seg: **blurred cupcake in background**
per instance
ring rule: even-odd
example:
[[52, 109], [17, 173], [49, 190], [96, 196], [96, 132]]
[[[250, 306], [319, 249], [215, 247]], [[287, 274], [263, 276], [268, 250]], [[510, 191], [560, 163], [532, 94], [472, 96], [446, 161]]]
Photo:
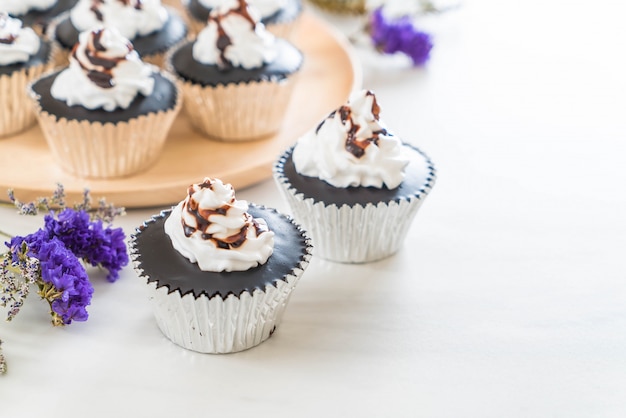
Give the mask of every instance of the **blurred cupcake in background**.
[[[297, 25], [298, 19], [302, 13], [302, 5], [301, 0], [248, 0], [250, 6], [255, 8], [260, 16], [261, 21], [271, 33], [279, 37], [290, 39]], [[190, 25], [194, 33], [200, 32], [206, 24], [210, 13], [213, 9], [234, 4], [237, 0], [183, 0], [185, 9], [189, 18]]]
[[13, 17], [19, 18], [25, 27], [31, 27], [39, 34], [44, 34], [48, 26], [53, 19], [72, 8], [76, 4], [78, 0], [0, 0], [0, 11], [6, 12]]
[[160, 66], [163, 64], [163, 57], [168, 50], [187, 36], [187, 29], [185, 21], [175, 10], [162, 6], [160, 0], [79, 0], [77, 4], [70, 10], [69, 15], [65, 15], [55, 22], [50, 30], [50, 35], [60, 46], [65, 55], [58, 60], [58, 65], [68, 65], [64, 60], [78, 40], [79, 33], [101, 26], [115, 27], [122, 35], [130, 40], [143, 61]]
[[379, 117], [380, 109], [373, 92], [363, 90], [353, 94], [348, 103], [335, 110], [316, 127], [297, 140], [296, 145], [285, 152], [274, 165], [274, 178], [290, 205], [294, 217], [311, 235], [317, 255], [328, 260], [351, 263], [369, 262], [387, 257], [398, 251], [416, 214], [435, 182], [434, 164], [418, 149], [402, 141], [387, 130]]
[[254, 11], [245, 0], [233, 0], [211, 12], [207, 25], [198, 35], [197, 39], [180, 45], [172, 51], [167, 60], [167, 68], [181, 80], [184, 97], [184, 108], [194, 128], [208, 137], [225, 141], [238, 141], [264, 138], [276, 133], [281, 127], [303, 59], [302, 53], [288, 41], [278, 38], [267, 32]]
[[53, 49], [51, 42], [43, 40], [30, 28], [22, 27], [22, 23], [19, 19], [10, 17], [7, 13], [0, 12], [0, 107], [0, 137], [12, 135], [24, 130], [35, 124], [36, 119], [31, 105], [25, 92], [28, 84], [51, 67], [53, 60]]
[[152, 65], [144, 64], [130, 42], [114, 28], [100, 28], [81, 33], [80, 40], [72, 50], [69, 67], [43, 76], [32, 83], [29, 91], [45, 138], [57, 162], [67, 171], [79, 177], [110, 178], [130, 175], [149, 167], [158, 157], [170, 128], [181, 106], [181, 100], [176, 83], [170, 75]]

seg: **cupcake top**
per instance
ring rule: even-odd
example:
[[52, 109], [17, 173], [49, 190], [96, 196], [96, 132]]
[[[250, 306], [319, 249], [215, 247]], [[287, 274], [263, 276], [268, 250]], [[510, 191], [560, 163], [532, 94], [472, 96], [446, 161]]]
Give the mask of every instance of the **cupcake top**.
[[216, 65], [221, 68], [240, 67], [246, 69], [258, 68], [270, 63], [276, 58], [277, 54], [274, 35], [266, 31], [255, 10], [250, 8], [246, 0], [229, 0], [224, 2], [210, 13], [206, 27], [199, 33], [196, 41], [193, 46], [193, 58], [200, 63], [207, 65]]
[[315, 128], [298, 139], [293, 151], [293, 161], [296, 171], [303, 176], [315, 177], [337, 188], [358, 187], [367, 187], [395, 189], [403, 182], [409, 159], [401, 141], [387, 130], [379, 117], [380, 108], [372, 91], [363, 90], [353, 94], [349, 101], [334, 111]]
[[202, 183], [190, 185], [187, 197], [174, 208], [164, 224], [165, 233], [169, 236], [174, 248], [191, 262], [196, 263], [201, 271], [219, 272], [244, 271], [265, 263], [273, 252], [274, 244], [274, 233], [268, 229], [268, 225], [264, 219], [254, 217], [248, 213], [248, 202], [235, 199], [234, 188], [229, 184], [225, 184], [219, 179], [205, 178]]
[[161, 4], [161, 0], [80, 0], [70, 12], [70, 20], [73, 26], [80, 32], [104, 25], [116, 27], [124, 37], [132, 39], [138, 36], [144, 36], [162, 29], [168, 19], [168, 12]]
[[40, 50], [40, 39], [31, 28], [23, 28], [20, 19], [12, 18], [5, 12], [0, 12], [0, 66], [7, 66], [13, 64], [22, 63], [26, 62]]
[[79, 41], [74, 47], [71, 53], [69, 67], [58, 74], [51, 87], [50, 92], [55, 99], [66, 102], [68, 106], [80, 105], [88, 109], [95, 109], [102, 108], [107, 111], [112, 111], [118, 108], [126, 109], [138, 94], [147, 96], [152, 93], [154, 86], [153, 71], [151, 66], [144, 64], [128, 39], [124, 37], [114, 28], [98, 28], [80, 34]]
[[[262, 19], [273, 15], [286, 6], [288, 0], [249, 0], [248, 3], [256, 9], [260, 15]], [[200, 4], [206, 8], [211, 10], [223, 6], [224, 4], [233, 3], [233, 0], [198, 0]]]
[[0, 0], [0, 9], [12, 15], [16, 16], [23, 15], [31, 11], [35, 10], [39, 11], [46, 10], [52, 7], [56, 4], [57, 0]]

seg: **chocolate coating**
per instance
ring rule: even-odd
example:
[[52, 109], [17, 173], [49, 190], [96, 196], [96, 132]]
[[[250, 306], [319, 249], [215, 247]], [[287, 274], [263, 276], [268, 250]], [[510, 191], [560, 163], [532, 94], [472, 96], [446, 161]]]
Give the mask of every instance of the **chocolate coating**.
[[44, 64], [49, 61], [51, 49], [51, 45], [49, 41], [45, 41], [41, 40], [39, 49], [36, 54], [32, 55], [29, 60], [25, 62], [12, 64], [8, 65], [0, 65], [0, 75], [10, 75], [14, 72], [22, 69]]
[[183, 295], [192, 294], [197, 298], [203, 294], [210, 298], [218, 295], [224, 299], [231, 294], [238, 297], [244, 292], [252, 293], [256, 288], [264, 291], [266, 287], [286, 278], [298, 266], [307, 253], [307, 241], [300, 230], [285, 216], [272, 209], [251, 205], [248, 212], [255, 217], [265, 219], [269, 227], [275, 234], [275, 242], [274, 251], [265, 264], [245, 271], [223, 272], [219, 273], [200, 270], [196, 263], [192, 263], [173, 248], [169, 236], [165, 233], [163, 225], [171, 211], [165, 211], [153, 220], [138, 228], [131, 241], [137, 256], [138, 266], [146, 277], [148, 282], [156, 282], [158, 287], [166, 286], [170, 293], [177, 290]]
[[272, 63], [250, 70], [238, 67], [223, 69], [215, 65], [207, 65], [197, 62], [192, 56], [193, 41], [187, 42], [174, 52], [171, 57], [171, 64], [177, 75], [190, 82], [204, 86], [216, 86], [220, 84], [225, 85], [231, 83], [267, 81], [280, 81], [299, 70], [303, 61], [303, 55], [298, 49], [288, 42], [282, 39], [276, 39], [276, 45], [278, 49], [278, 55]]
[[86, 120], [90, 122], [114, 123], [126, 121], [132, 118], [151, 113], [168, 110], [174, 108], [177, 98], [177, 91], [174, 83], [159, 73], [152, 73], [155, 81], [153, 93], [148, 97], [138, 94], [127, 109], [116, 109], [110, 112], [103, 109], [95, 109], [91, 110], [79, 105], [69, 106], [63, 101], [55, 99], [49, 92], [52, 85], [60, 71], [37, 80], [32, 86], [32, 91], [39, 96], [38, 100], [43, 110], [60, 118], [71, 120]]
[[[162, 29], [144, 36], [138, 36], [131, 40], [132, 44], [140, 56], [149, 56], [165, 52], [169, 48], [184, 38], [187, 33], [187, 29], [183, 19], [176, 14], [168, 13], [168, 18]], [[68, 16], [64, 19], [55, 27], [54, 36], [62, 48], [69, 51], [78, 42], [79, 32], [74, 26]]]
[[[266, 17], [260, 21], [265, 25], [278, 24], [290, 22], [296, 19], [302, 11], [302, 5], [300, 0], [289, 0], [285, 6], [285, 7]], [[206, 22], [212, 9], [207, 8], [202, 5], [199, 0], [190, 0], [186, 6], [188, 12], [194, 19], [202, 22]]]
[[22, 21], [24, 26], [40, 26], [44, 28], [49, 24], [52, 19], [64, 12], [71, 9], [79, 0], [58, 0], [53, 6], [48, 9], [39, 11], [38, 10], [34, 10], [22, 15], [12, 16], [18, 18]]
[[[413, 196], [418, 196], [424, 194], [427, 188], [432, 186], [435, 175], [434, 167], [431, 161], [419, 149], [407, 144], [403, 145], [410, 150], [411, 159], [406, 169], [404, 181], [395, 189], [368, 187], [357, 187], [337, 188], [324, 181], [314, 177], [303, 176], [296, 171], [292, 157], [293, 147], [286, 151], [276, 163], [275, 169], [284, 176], [298, 193], [303, 193], [305, 197], [311, 198], [316, 202], [323, 202], [326, 206], [334, 204], [339, 207], [343, 205], [353, 206], [358, 205], [364, 206], [369, 203], [376, 204], [382, 202], [387, 202], [405, 200]], [[425, 164], [427, 169], [423, 170]]]

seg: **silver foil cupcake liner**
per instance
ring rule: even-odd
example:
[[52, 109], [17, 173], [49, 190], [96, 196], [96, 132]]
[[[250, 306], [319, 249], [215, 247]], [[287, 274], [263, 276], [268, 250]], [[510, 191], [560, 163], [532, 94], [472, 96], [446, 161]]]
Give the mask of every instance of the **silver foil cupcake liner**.
[[[432, 163], [422, 152], [412, 147], [421, 155], [428, 166], [428, 175], [426, 184], [413, 195], [388, 202], [348, 205], [329, 204], [306, 196], [292, 186], [289, 180], [284, 174], [283, 169], [286, 156], [292, 149], [288, 150], [273, 166], [274, 179], [291, 209], [294, 218], [306, 228], [311, 237], [316, 250], [316, 256], [332, 261], [346, 263], [366, 263], [389, 257], [400, 249], [405, 239], [411, 224], [424, 200], [434, 185], [436, 178], [436, 172]], [[339, 188], [336, 193], [342, 193]]]
[[170, 294], [167, 287], [157, 287], [156, 282], [148, 283], [148, 295], [158, 327], [166, 337], [176, 344], [187, 349], [203, 353], [229, 353], [241, 351], [251, 348], [268, 339], [279, 325], [292, 292], [304, 269], [297, 269], [286, 281], [277, 283], [275, 287], [270, 285], [263, 291], [257, 289], [251, 294], [246, 292], [239, 297], [230, 294], [225, 300], [218, 296], [209, 298], [204, 294], [197, 298], [190, 294], [181, 297], [179, 291]]

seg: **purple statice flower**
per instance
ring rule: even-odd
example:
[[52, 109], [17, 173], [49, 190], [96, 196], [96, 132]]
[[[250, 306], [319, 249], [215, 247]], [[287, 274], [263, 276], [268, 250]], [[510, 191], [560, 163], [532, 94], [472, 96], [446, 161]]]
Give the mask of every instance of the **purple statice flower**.
[[62, 241], [54, 237], [50, 238], [45, 230], [41, 229], [34, 233], [23, 237], [17, 236], [11, 239], [10, 249], [14, 262], [18, 262], [24, 255], [35, 258], [39, 261], [39, 274], [40, 279], [37, 283], [39, 287], [39, 294], [49, 302], [53, 315], [53, 321], [55, 325], [69, 324], [73, 321], [85, 321], [89, 317], [86, 308], [90, 303], [93, 292], [93, 288], [89, 280], [86, 272], [80, 261]]
[[79, 258], [94, 266], [100, 266], [108, 270], [107, 280], [114, 283], [119, 277], [119, 272], [129, 261], [125, 240], [125, 235], [121, 228], [104, 227], [101, 220], [90, 221], [90, 217], [85, 211], [66, 208], [55, 217], [52, 213], [44, 218], [45, 228], [49, 237], [55, 237], [60, 240]]
[[414, 25], [409, 16], [404, 16], [400, 18], [392, 20], [387, 20], [383, 13], [383, 8], [379, 7], [372, 12], [368, 26], [368, 30], [375, 47], [377, 50], [387, 54], [393, 54], [399, 52], [403, 53], [409, 56], [412, 61], [414, 66], [420, 66], [426, 63], [430, 56], [430, 52], [433, 46], [432, 40], [430, 35], [417, 29]]

